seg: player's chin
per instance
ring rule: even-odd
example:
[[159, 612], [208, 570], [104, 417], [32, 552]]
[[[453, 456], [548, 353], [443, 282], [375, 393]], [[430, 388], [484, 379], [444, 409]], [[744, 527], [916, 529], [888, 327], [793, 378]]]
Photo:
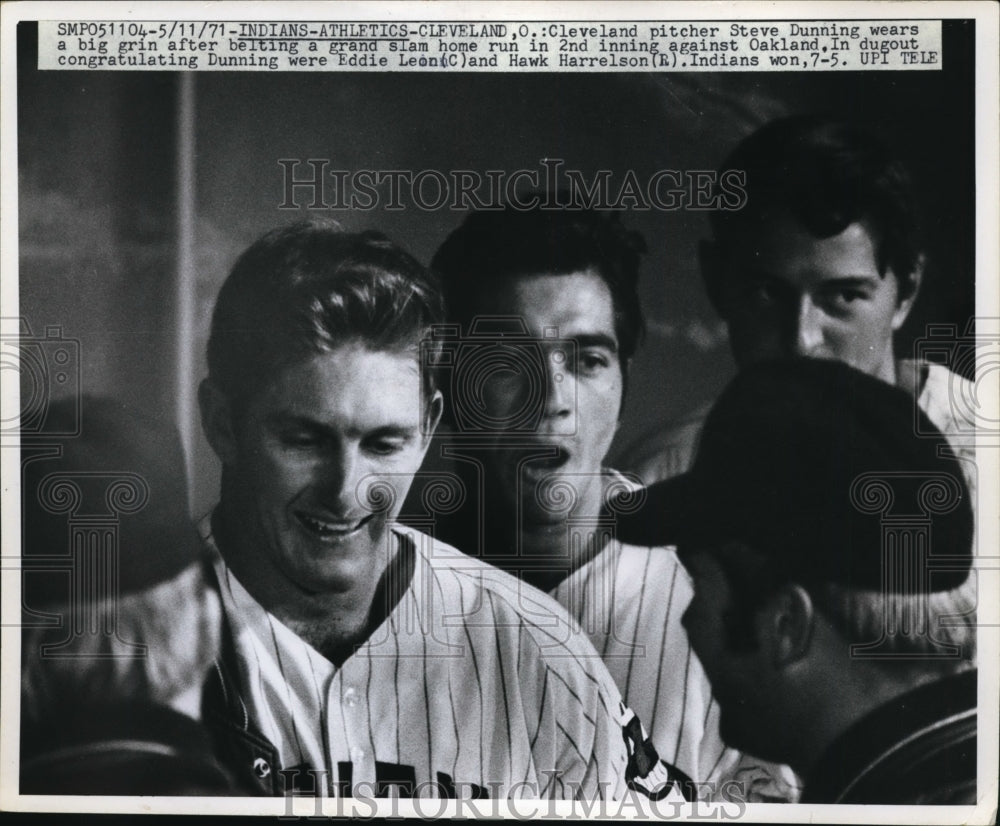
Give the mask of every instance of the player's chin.
[[557, 524], [565, 521], [572, 508], [575, 497], [554, 479], [549, 479], [547, 484], [534, 486], [522, 483], [519, 493], [520, 508], [525, 520], [533, 525]]
[[363, 583], [371, 580], [373, 564], [373, 553], [368, 549], [358, 553], [345, 553], [334, 558], [299, 560], [295, 568], [294, 578], [299, 586], [304, 592], [318, 594], [346, 593], [356, 589]]

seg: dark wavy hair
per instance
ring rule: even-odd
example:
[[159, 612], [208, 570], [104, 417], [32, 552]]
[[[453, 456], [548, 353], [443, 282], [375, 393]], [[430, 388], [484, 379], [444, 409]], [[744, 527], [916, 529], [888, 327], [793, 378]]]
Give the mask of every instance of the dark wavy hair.
[[508, 278], [527, 275], [567, 274], [592, 269], [605, 281], [613, 298], [615, 325], [623, 374], [627, 373], [627, 363], [644, 337], [645, 324], [637, 289], [641, 254], [647, 251], [642, 235], [624, 228], [617, 213], [603, 213], [590, 209], [547, 209], [536, 207], [525, 210], [511, 209], [473, 212], [448, 237], [434, 256], [431, 267], [441, 278], [449, 322], [461, 324], [466, 330], [476, 315], [489, 309], [484, 305], [490, 286]]
[[915, 200], [908, 172], [880, 137], [863, 127], [815, 115], [787, 117], [770, 122], [741, 141], [719, 169], [745, 171], [747, 203], [740, 210], [714, 210], [710, 217], [714, 236], [723, 246], [735, 235], [747, 233], [776, 213], [788, 211], [818, 239], [837, 235], [853, 222], [866, 221], [876, 245], [877, 265], [882, 276], [889, 268], [898, 277], [902, 298], [910, 287], [909, 276], [917, 266], [920, 250]]
[[[416, 349], [427, 330], [442, 319], [442, 300], [438, 283], [417, 260], [379, 232], [346, 233], [335, 222], [303, 221], [273, 230], [252, 244], [238, 259], [220, 291], [214, 311], [208, 348], [209, 375], [238, 411], [281, 369], [311, 355], [330, 351], [351, 341], [359, 341], [374, 351]], [[427, 400], [434, 396], [432, 371], [421, 370]]]

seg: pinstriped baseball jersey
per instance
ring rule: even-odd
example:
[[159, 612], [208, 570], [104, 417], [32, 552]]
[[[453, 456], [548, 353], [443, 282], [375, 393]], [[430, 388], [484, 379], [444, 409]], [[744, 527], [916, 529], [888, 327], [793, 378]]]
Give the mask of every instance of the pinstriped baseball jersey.
[[713, 700], [709, 681], [688, 640], [680, 619], [693, 595], [692, 584], [673, 548], [653, 548], [632, 546], [613, 540], [599, 553], [574, 571], [550, 593], [581, 625], [600, 654], [627, 702], [644, 724], [660, 757], [696, 781], [710, 781], [719, 786], [729, 779], [739, 783], [749, 798], [788, 800], [797, 796], [797, 780], [791, 772], [727, 748], [719, 733], [719, 705]]
[[218, 555], [207, 518], [201, 523], [202, 537], [215, 555], [225, 612], [230, 623], [250, 715], [276, 748], [284, 770], [299, 769], [307, 790], [322, 795], [355, 795], [363, 782], [365, 795], [532, 797], [622, 797], [631, 781], [656, 792], [669, 785], [663, 766], [649, 767], [641, 730], [593, 648], [558, 604], [537, 589], [410, 528], [397, 527], [389, 534], [414, 560], [412, 582], [382, 624], [337, 668], [252, 599]]
[[627, 700], [649, 731], [660, 758], [697, 780], [707, 779], [738, 758], [738, 754], [726, 747], [718, 733], [718, 706], [713, 701], [707, 677], [693, 653], [680, 620], [693, 594], [690, 579], [672, 548], [641, 548], [614, 541], [564, 580], [550, 593], [582, 625]]

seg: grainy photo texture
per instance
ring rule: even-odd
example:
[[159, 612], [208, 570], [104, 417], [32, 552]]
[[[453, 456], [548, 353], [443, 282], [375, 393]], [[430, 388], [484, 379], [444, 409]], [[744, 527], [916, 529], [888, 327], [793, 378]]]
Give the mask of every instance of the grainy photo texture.
[[690, 4], [223, 4], [5, 4], [3, 11], [3, 556], [2, 809], [29, 811], [137, 811], [329, 816], [810, 820], [834, 803], [845, 818], [993, 823], [997, 807], [998, 502], [997, 7], [987, 4], [760, 5], [706, 9]]

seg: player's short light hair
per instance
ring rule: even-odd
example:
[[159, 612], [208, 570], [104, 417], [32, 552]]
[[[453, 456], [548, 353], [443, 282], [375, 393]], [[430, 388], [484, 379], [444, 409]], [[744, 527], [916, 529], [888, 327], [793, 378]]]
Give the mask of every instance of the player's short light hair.
[[[443, 316], [443, 301], [436, 281], [418, 261], [379, 232], [348, 233], [333, 221], [299, 221], [264, 234], [241, 255], [220, 290], [213, 316], [207, 354], [209, 374], [239, 415], [253, 396], [280, 370], [306, 357], [356, 341], [376, 351], [412, 350], [419, 357], [420, 340]], [[434, 371], [421, 370], [426, 400], [433, 398]]]
[[[972, 666], [976, 653], [977, 576], [972, 571], [962, 584], [950, 590], [913, 594], [885, 593], [869, 589], [853, 589], [846, 585], [826, 582], [798, 582], [806, 590], [817, 609], [849, 645], [865, 645], [881, 641], [880, 651], [898, 658], [869, 661], [889, 663], [897, 671], [958, 671]], [[753, 616], [779, 588], [797, 582], [770, 559], [742, 543], [733, 542], [707, 551], [716, 559], [725, 574], [731, 592], [731, 606], [725, 617], [725, 630], [728, 644], [735, 650], [749, 650], [757, 647]], [[931, 657], [942, 652], [947, 645], [959, 648], [955, 657]], [[903, 621], [911, 625], [904, 634]]]
[[[921, 670], [936, 664], [945, 672], [973, 666], [976, 654], [976, 619], [978, 580], [973, 571], [963, 584], [954, 589], [926, 594], [889, 594], [868, 590], [852, 590], [832, 583], [807, 588], [817, 607], [849, 643], [861, 645], [881, 641], [880, 650], [886, 654], [912, 657], [911, 663]], [[939, 658], [947, 646], [957, 648], [955, 659]]]

